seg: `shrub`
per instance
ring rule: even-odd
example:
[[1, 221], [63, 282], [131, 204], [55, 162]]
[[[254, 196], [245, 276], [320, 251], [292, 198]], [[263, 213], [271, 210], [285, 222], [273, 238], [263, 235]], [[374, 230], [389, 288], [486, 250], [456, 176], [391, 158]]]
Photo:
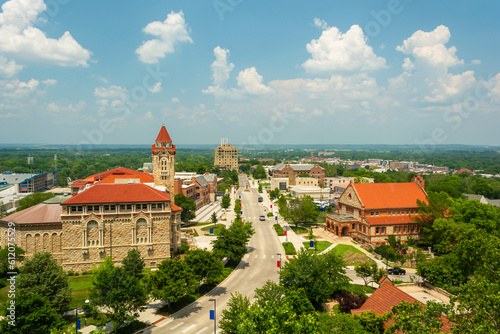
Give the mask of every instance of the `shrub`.
[[344, 313], [349, 313], [353, 309], [359, 309], [364, 303], [368, 298], [363, 294], [342, 290], [335, 298], [339, 303], [339, 310]]
[[273, 217], [273, 213], [272, 212], [268, 212], [267, 215], [267, 217]]

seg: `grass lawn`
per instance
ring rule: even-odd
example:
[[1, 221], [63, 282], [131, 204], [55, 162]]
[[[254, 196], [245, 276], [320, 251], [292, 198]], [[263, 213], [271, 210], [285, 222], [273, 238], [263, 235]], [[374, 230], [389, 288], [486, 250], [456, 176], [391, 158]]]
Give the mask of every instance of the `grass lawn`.
[[77, 307], [83, 307], [84, 303], [89, 297], [89, 291], [92, 286], [91, 275], [87, 275], [83, 276], [69, 276], [69, 283], [72, 291], [71, 294], [72, 298], [68, 309], [73, 309]]
[[[216, 224], [216, 226], [212, 225], [211, 226], [203, 227], [202, 230], [205, 231], [205, 235], [214, 235], [218, 236], [220, 232], [221, 229], [225, 228], [225, 225], [223, 224]], [[213, 228], [213, 232], [215, 233], [211, 234], [209, 233], [211, 228]]]
[[211, 222], [199, 222], [197, 223], [189, 226], [189, 227], [204, 226], [214, 224]]
[[347, 264], [351, 266], [358, 265], [362, 263], [374, 263], [374, 261], [368, 258], [364, 253], [353, 246], [349, 245], [340, 244], [331, 250], [342, 257]]
[[294, 246], [293, 243], [289, 242], [286, 242], [282, 243], [285, 250], [285, 254], [288, 255], [296, 255], [296, 251]]
[[349, 284], [349, 286], [344, 290], [347, 290], [353, 292], [362, 294], [373, 293], [376, 289], [372, 287], [368, 286], [361, 285], [355, 284]]
[[310, 243], [308, 242], [303, 242], [305, 249], [306, 249], [310, 252], [308, 253], [319, 253], [326, 249], [327, 248], [332, 245], [332, 243], [327, 241], [317, 241], [316, 244], [316, 252], [314, 248], [310, 249], [309, 247]]

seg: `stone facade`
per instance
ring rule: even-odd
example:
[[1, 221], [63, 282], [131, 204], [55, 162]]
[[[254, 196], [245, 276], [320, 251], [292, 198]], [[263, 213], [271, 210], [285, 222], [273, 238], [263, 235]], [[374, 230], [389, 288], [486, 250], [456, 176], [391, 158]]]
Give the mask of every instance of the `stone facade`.
[[116, 262], [121, 262], [129, 250], [134, 248], [140, 251], [147, 267], [154, 267], [163, 260], [170, 257], [176, 251], [180, 244], [180, 212], [171, 212], [168, 203], [146, 203], [136, 204], [124, 203], [116, 206], [114, 211], [104, 212], [101, 205], [96, 212], [88, 210], [89, 207], [95, 208], [98, 206], [83, 206], [81, 211], [72, 211], [73, 205], [63, 205], [62, 222], [63, 241], [62, 250], [64, 255], [62, 264], [64, 269], [77, 271], [90, 270], [109, 255]]

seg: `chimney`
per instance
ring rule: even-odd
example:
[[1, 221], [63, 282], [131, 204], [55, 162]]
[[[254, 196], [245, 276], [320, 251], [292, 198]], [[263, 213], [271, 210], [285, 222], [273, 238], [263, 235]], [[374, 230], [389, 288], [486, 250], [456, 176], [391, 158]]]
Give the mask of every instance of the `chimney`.
[[423, 191], [425, 188], [425, 182], [422, 176], [418, 174], [417, 174], [413, 177], [412, 182], [416, 183]]

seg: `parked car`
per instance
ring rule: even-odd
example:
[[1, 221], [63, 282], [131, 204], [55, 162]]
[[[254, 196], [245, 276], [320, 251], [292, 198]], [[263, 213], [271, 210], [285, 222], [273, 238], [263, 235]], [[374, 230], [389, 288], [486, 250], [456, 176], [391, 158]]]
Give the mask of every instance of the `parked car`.
[[266, 219], [267, 218], [263, 215], [260, 215], [259, 218], [260, 221], [265, 221]]
[[388, 269], [388, 273], [392, 275], [405, 275], [406, 273], [406, 271], [404, 269], [400, 268], [390, 268], [392, 269]]
[[258, 202], [263, 202], [263, 197], [258, 197]]

